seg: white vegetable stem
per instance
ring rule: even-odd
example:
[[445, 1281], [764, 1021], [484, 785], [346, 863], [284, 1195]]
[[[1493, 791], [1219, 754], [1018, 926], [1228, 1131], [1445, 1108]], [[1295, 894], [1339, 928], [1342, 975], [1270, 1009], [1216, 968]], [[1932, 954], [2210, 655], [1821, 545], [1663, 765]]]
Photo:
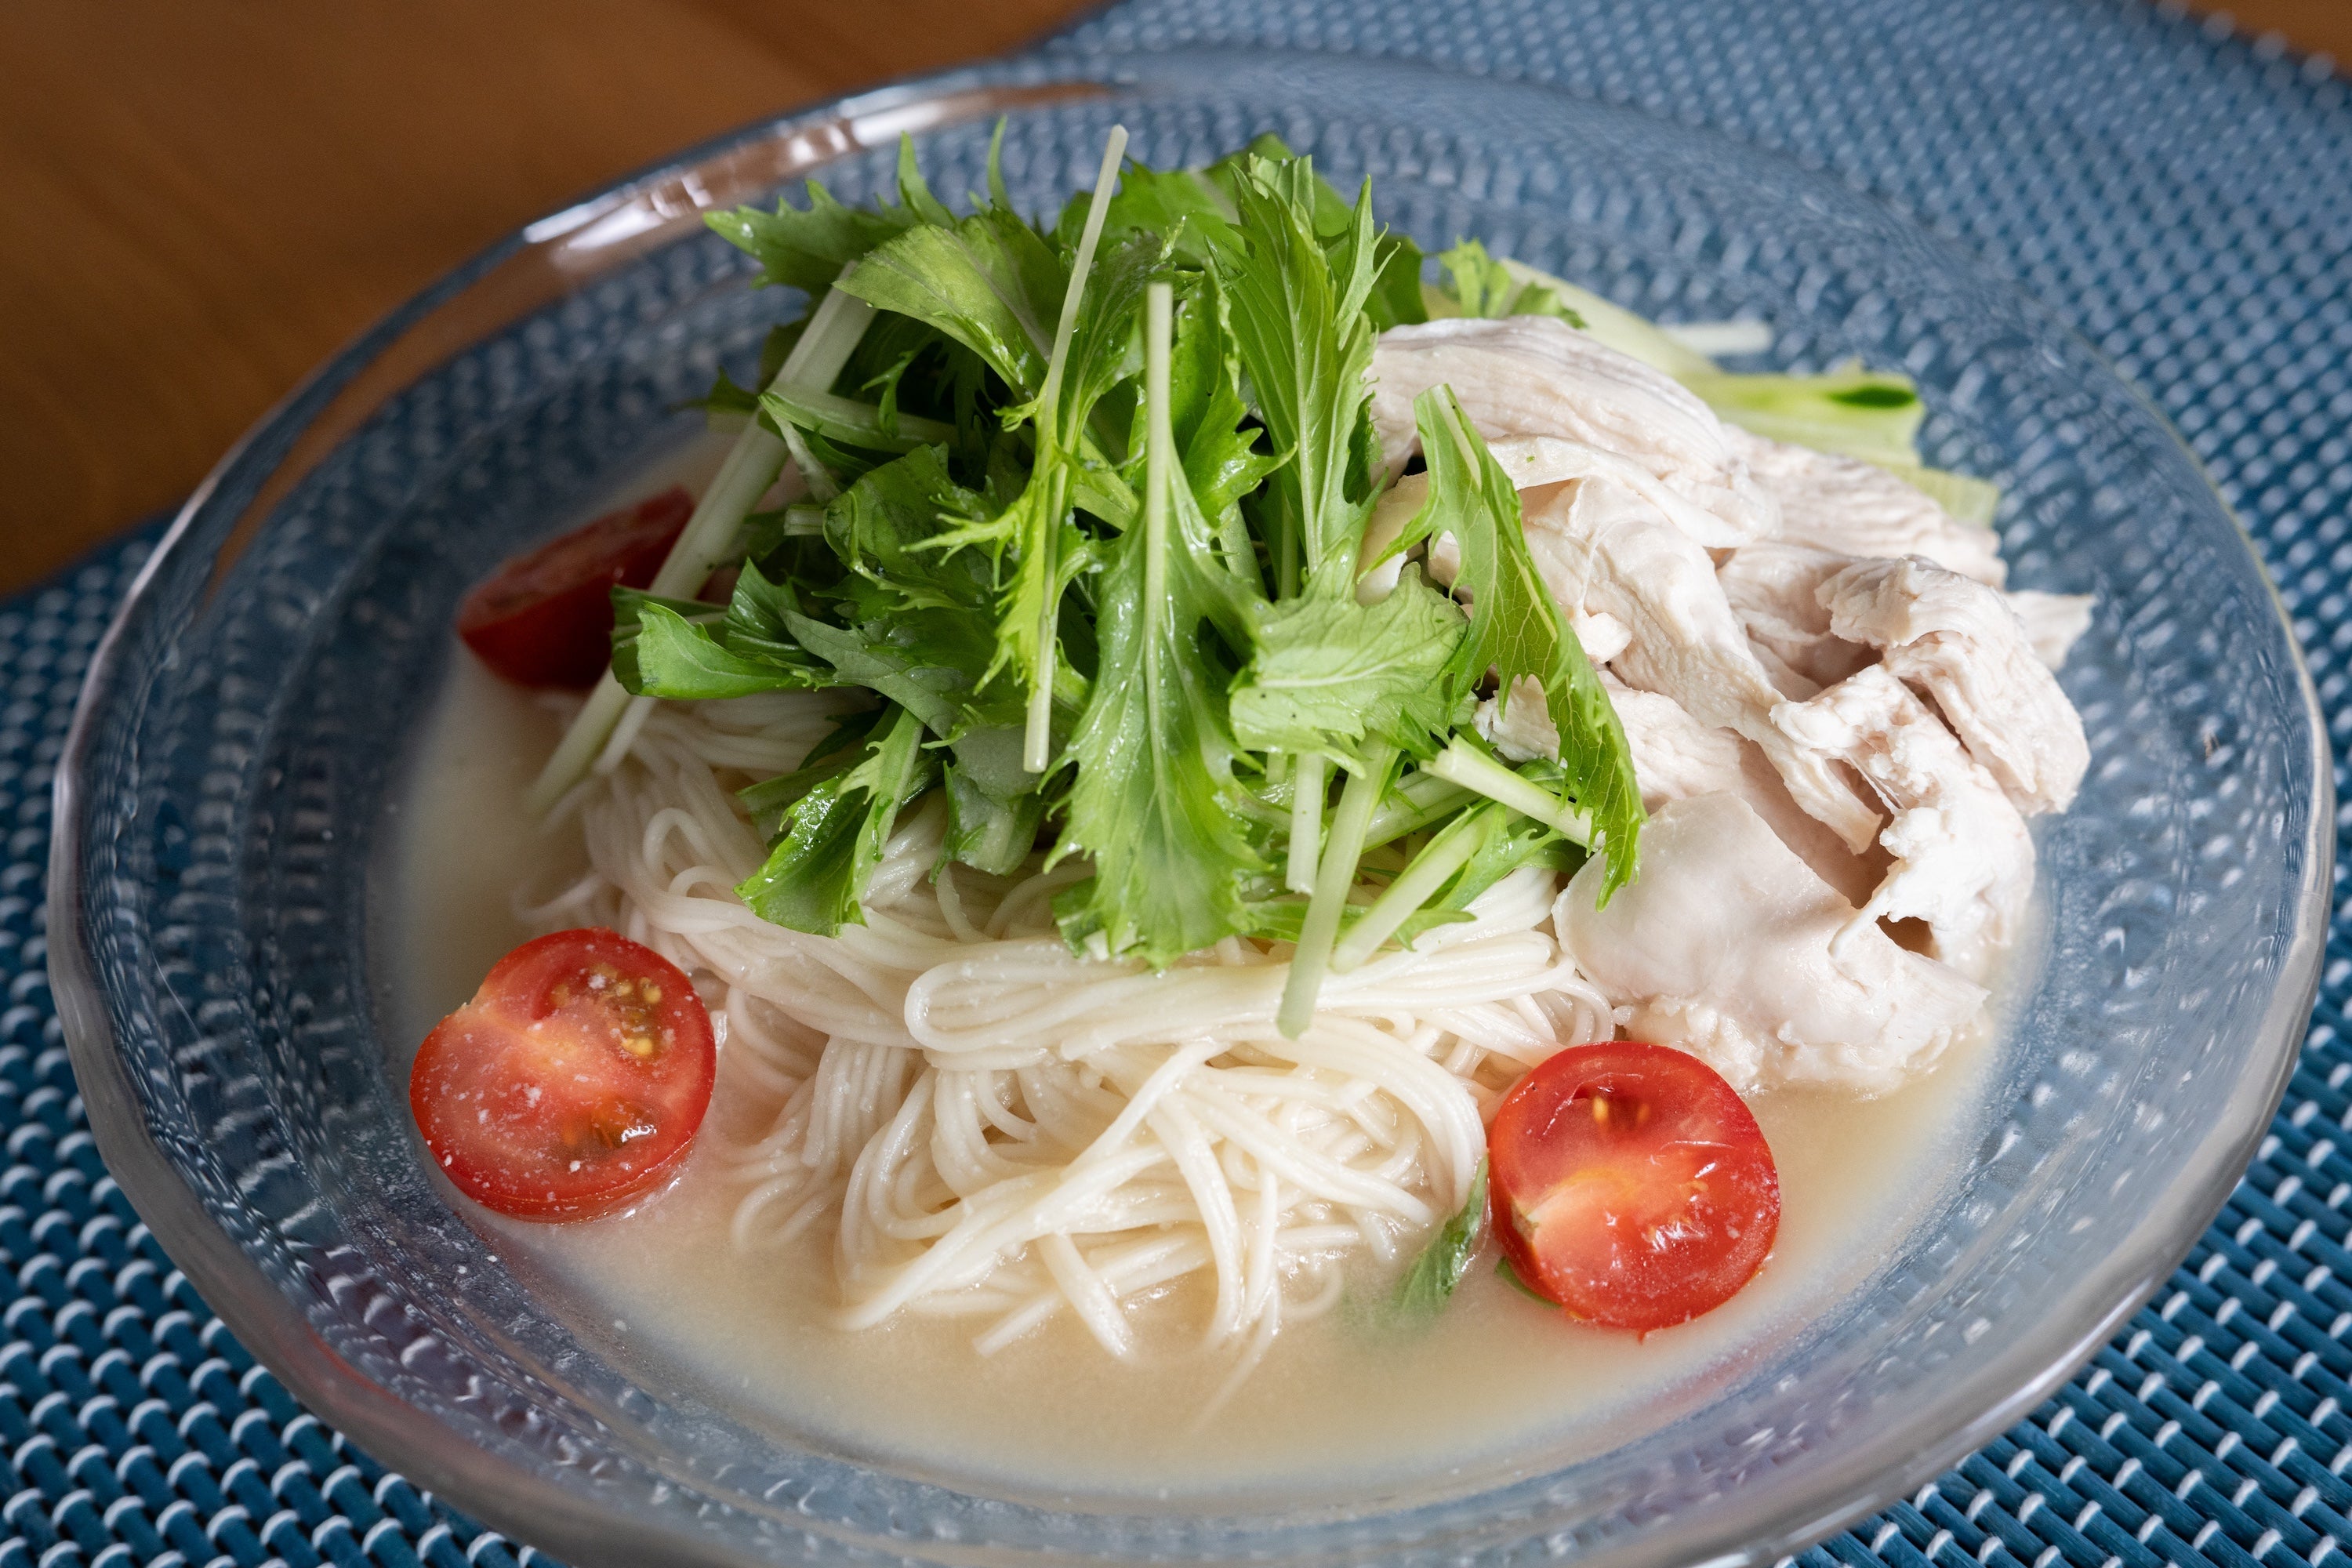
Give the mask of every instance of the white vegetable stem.
[[[740, 434], [648, 588], [654, 595], [677, 598], [694, 592], [730, 555], [745, 515], [775, 480], [786, 456], [786, 444], [754, 420]], [[608, 668], [525, 796], [527, 810], [545, 814], [589, 771], [634, 702], [649, 703], [652, 699], [632, 698]], [[874, 307], [837, 288], [828, 292], [770, 386], [831, 388], [875, 315]]]
[[1318, 752], [1301, 752], [1296, 759], [1285, 886], [1293, 892], [1312, 893], [1316, 886], [1326, 788], [1325, 758]]
[[1490, 805], [1461, 814], [1442, 831], [1423, 849], [1335, 945], [1329, 964], [1333, 973], [1349, 973], [1370, 957], [1404, 922], [1424, 907], [1476, 853], [1497, 814]]
[[[1062, 378], [1082, 299], [1128, 139], [1126, 128], [1115, 124], [1109, 134], [1087, 216], [1075, 257], [1038, 405], [1042, 423], [1055, 421]], [[1024, 766], [1028, 773], [1044, 773], [1051, 763], [1051, 709], [1057, 649], [1058, 596], [1049, 586], [1039, 612], [1037, 668], [1029, 699], [1024, 736]], [[1050, 519], [1049, 529], [1060, 520]]]
[[1336, 809], [1277, 1015], [1277, 1026], [1287, 1038], [1298, 1038], [1310, 1024], [1348, 895], [1353, 884], [1369, 821], [1387, 787], [1389, 772], [1396, 754], [1394, 748], [1375, 745], [1360, 769], [1350, 773]]
[[1514, 772], [1493, 758], [1454, 739], [1423, 771], [1508, 806], [1537, 822], [1551, 826], [1580, 846], [1591, 847], [1594, 829], [1590, 815]]
[[1447, 816], [1472, 794], [1422, 769], [1406, 776], [1392, 790], [1367, 828], [1366, 849], [1392, 841]]
[[1146, 296], [1145, 401], [1147, 418], [1146, 487], [1144, 505], [1145, 549], [1144, 613], [1149, 621], [1143, 649], [1147, 660], [1157, 659], [1157, 622], [1167, 615], [1165, 578], [1170, 488], [1176, 468], [1170, 395], [1171, 346], [1172, 288], [1163, 281], [1149, 284]]
[[838, 498], [839, 489], [831, 474], [814, 456], [801, 428], [791, 421], [778, 421], [778, 427], [794, 469], [801, 478], [803, 489], [811, 500], [822, 506]]

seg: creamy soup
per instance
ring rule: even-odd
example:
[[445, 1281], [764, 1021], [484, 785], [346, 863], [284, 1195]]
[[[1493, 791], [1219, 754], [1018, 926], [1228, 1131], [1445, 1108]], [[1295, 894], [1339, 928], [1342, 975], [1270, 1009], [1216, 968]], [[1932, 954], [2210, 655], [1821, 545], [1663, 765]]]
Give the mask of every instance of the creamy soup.
[[[1871, 1102], [1827, 1092], [1777, 1090], [1752, 1101], [1780, 1172], [1784, 1211], [1772, 1258], [1753, 1284], [1711, 1315], [1643, 1338], [1580, 1326], [1521, 1293], [1483, 1258], [1437, 1320], [1408, 1328], [1387, 1309], [1389, 1281], [1365, 1268], [1321, 1317], [1286, 1324], [1262, 1363], [1220, 1406], [1209, 1407], [1232, 1356], [1198, 1350], [1199, 1304], [1182, 1292], [1142, 1309], [1139, 1359], [1116, 1362], [1064, 1315], [991, 1356], [976, 1354], [971, 1321], [905, 1317], [854, 1333], [832, 1327], [831, 1230], [821, 1226], [787, 1251], [745, 1255], [730, 1242], [734, 1192], [709, 1150], [728, 1133], [724, 1059], [712, 1119], [678, 1181], [616, 1217], [550, 1226], [509, 1221], [451, 1196], [560, 1318], [652, 1389], [705, 1401], [787, 1439], [955, 1487], [1031, 1500], [1202, 1506], [1263, 1494], [1358, 1500], [1461, 1491], [1610, 1447], [1706, 1402], [1837, 1306], [1893, 1256], [1973, 1142], [1996, 1052], [1980, 1043], [1958, 1048], [1896, 1094]], [[404, 1072], [406, 1053], [526, 931], [510, 913], [517, 887], [560, 874], [568, 841], [530, 823], [519, 797], [560, 733], [560, 715], [540, 700], [500, 683], [457, 648], [392, 817], [378, 913], [381, 1007]]]

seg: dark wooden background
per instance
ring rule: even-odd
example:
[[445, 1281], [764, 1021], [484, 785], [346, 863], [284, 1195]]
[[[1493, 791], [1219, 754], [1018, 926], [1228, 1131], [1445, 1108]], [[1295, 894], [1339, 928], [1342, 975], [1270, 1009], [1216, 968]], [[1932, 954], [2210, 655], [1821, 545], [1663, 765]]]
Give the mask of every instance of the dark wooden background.
[[[0, 593], [36, 580], [106, 536], [183, 498], [242, 430], [336, 347], [439, 273], [519, 225], [674, 148], [753, 120], [890, 78], [1016, 48], [1090, 8], [1081, 0], [339, 0], [326, 5], [282, 0], [50, 0], [0, 8]], [[2352, 59], [2352, 0], [2242, 0], [2231, 9], [2242, 32], [2282, 31], [2296, 47]]]

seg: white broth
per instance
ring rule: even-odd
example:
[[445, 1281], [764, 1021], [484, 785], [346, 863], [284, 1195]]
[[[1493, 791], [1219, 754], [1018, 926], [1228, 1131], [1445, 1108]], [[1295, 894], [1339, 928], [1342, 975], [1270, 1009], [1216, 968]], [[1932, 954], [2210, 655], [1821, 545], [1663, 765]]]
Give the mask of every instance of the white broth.
[[[832, 1327], [831, 1233], [822, 1225], [789, 1252], [743, 1255], [730, 1241], [733, 1192], [709, 1151], [725, 1131], [726, 1064], [711, 1123], [678, 1182], [617, 1217], [549, 1226], [503, 1220], [453, 1196], [559, 1316], [654, 1392], [699, 1399], [791, 1439], [911, 1475], [1022, 1500], [1199, 1507], [1255, 1496], [1362, 1500], [1464, 1490], [1613, 1446], [1697, 1405], [1835, 1306], [1887, 1260], [1938, 1194], [1974, 1134], [1996, 1053], [1982, 1043], [1960, 1048], [1897, 1094], [1871, 1103], [1827, 1092], [1777, 1091], [1752, 1103], [1779, 1163], [1784, 1207], [1776, 1251], [1759, 1279], [1726, 1306], [1695, 1322], [1643, 1338], [1577, 1326], [1517, 1291], [1482, 1258], [1447, 1310], [1431, 1325], [1402, 1329], [1382, 1312], [1387, 1282], [1360, 1270], [1339, 1306], [1315, 1321], [1286, 1325], [1262, 1363], [1223, 1406], [1202, 1415], [1232, 1353], [1197, 1352], [1198, 1302], [1180, 1292], [1142, 1310], [1145, 1351], [1138, 1363], [1115, 1362], [1065, 1314], [992, 1357], [973, 1351], [973, 1321], [906, 1318], [856, 1333]], [[559, 733], [558, 717], [456, 649], [391, 820], [377, 912], [381, 1011], [401, 1058], [525, 932], [509, 911], [516, 887], [557, 873], [567, 838], [534, 827], [519, 799]]]

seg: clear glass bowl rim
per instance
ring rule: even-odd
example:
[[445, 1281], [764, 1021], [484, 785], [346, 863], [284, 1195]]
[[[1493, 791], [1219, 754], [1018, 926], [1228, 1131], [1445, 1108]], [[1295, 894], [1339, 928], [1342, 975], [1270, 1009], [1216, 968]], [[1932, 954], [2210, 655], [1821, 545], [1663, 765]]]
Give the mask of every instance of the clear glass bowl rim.
[[[551, 301], [593, 269], [620, 264], [699, 226], [698, 211], [790, 182], [829, 160], [917, 132], [1117, 89], [1136, 75], [1213, 68], [1221, 50], [1183, 48], [1128, 58], [1058, 56], [951, 70], [839, 99], [726, 132], [625, 177], [497, 241], [391, 312], [312, 373], [226, 453], [173, 520], [95, 651], [56, 772], [48, 875], [49, 980], [94, 1139], [118, 1183], [167, 1251], [243, 1343], [309, 1408], [353, 1438], [382, 1463], [416, 1478], [501, 1532], [579, 1563], [748, 1563], [707, 1536], [666, 1529], [629, 1510], [586, 1501], [527, 1468], [478, 1451], [453, 1457], [450, 1428], [356, 1376], [198, 1203], [145, 1121], [141, 1096], [119, 1057], [83, 917], [83, 773], [100, 710], [138, 675], [124, 667], [128, 628], [149, 609], [166, 574], [207, 569], [187, 558], [198, 520], [246, 483], [253, 488], [207, 571], [215, 584], [287, 490], [389, 396], [479, 336]], [[1717, 1530], [1673, 1541], [1671, 1556], [1709, 1568], [1769, 1561], [1809, 1545], [1905, 1494], [2013, 1425], [2074, 1372], [2160, 1287], [2221, 1209], [2269, 1127], [2294, 1069], [2321, 975], [2334, 866], [2334, 788], [2324, 716], [2284, 605], [2269, 594], [2293, 653], [2315, 763], [2292, 944], [2252, 1053], [2268, 1079], [2232, 1098], [2251, 1112], [2231, 1138], [2207, 1141], [2212, 1158], [2194, 1183], [2179, 1184], [2096, 1264], [2105, 1292], [2079, 1292], [2006, 1362], [2035, 1368], [2022, 1381], [1980, 1374], [1954, 1385], [1913, 1427], [1940, 1428], [1941, 1439], [1833, 1477], [1759, 1516], [1730, 1510]], [[1851, 205], [1855, 192], [1774, 153], [1680, 123], [1672, 132], [1783, 166], [1789, 178]], [[1434, 67], [1303, 54], [1317, 70], [1455, 77]], [[1528, 84], [1464, 76], [1484, 89], [1557, 98], [1581, 111], [1669, 123]], [[981, 1542], [928, 1543], [935, 1561], [996, 1563], [1016, 1560]], [[2105, 358], [2037, 306], [2032, 309], [2087, 356]], [[2147, 414], [2195, 462], [2163, 415], [2141, 397]], [[1290, 51], [1254, 49], [1246, 57], [1259, 68]], [[1956, 267], [1983, 276], [1965, 254], [1945, 245]]]

